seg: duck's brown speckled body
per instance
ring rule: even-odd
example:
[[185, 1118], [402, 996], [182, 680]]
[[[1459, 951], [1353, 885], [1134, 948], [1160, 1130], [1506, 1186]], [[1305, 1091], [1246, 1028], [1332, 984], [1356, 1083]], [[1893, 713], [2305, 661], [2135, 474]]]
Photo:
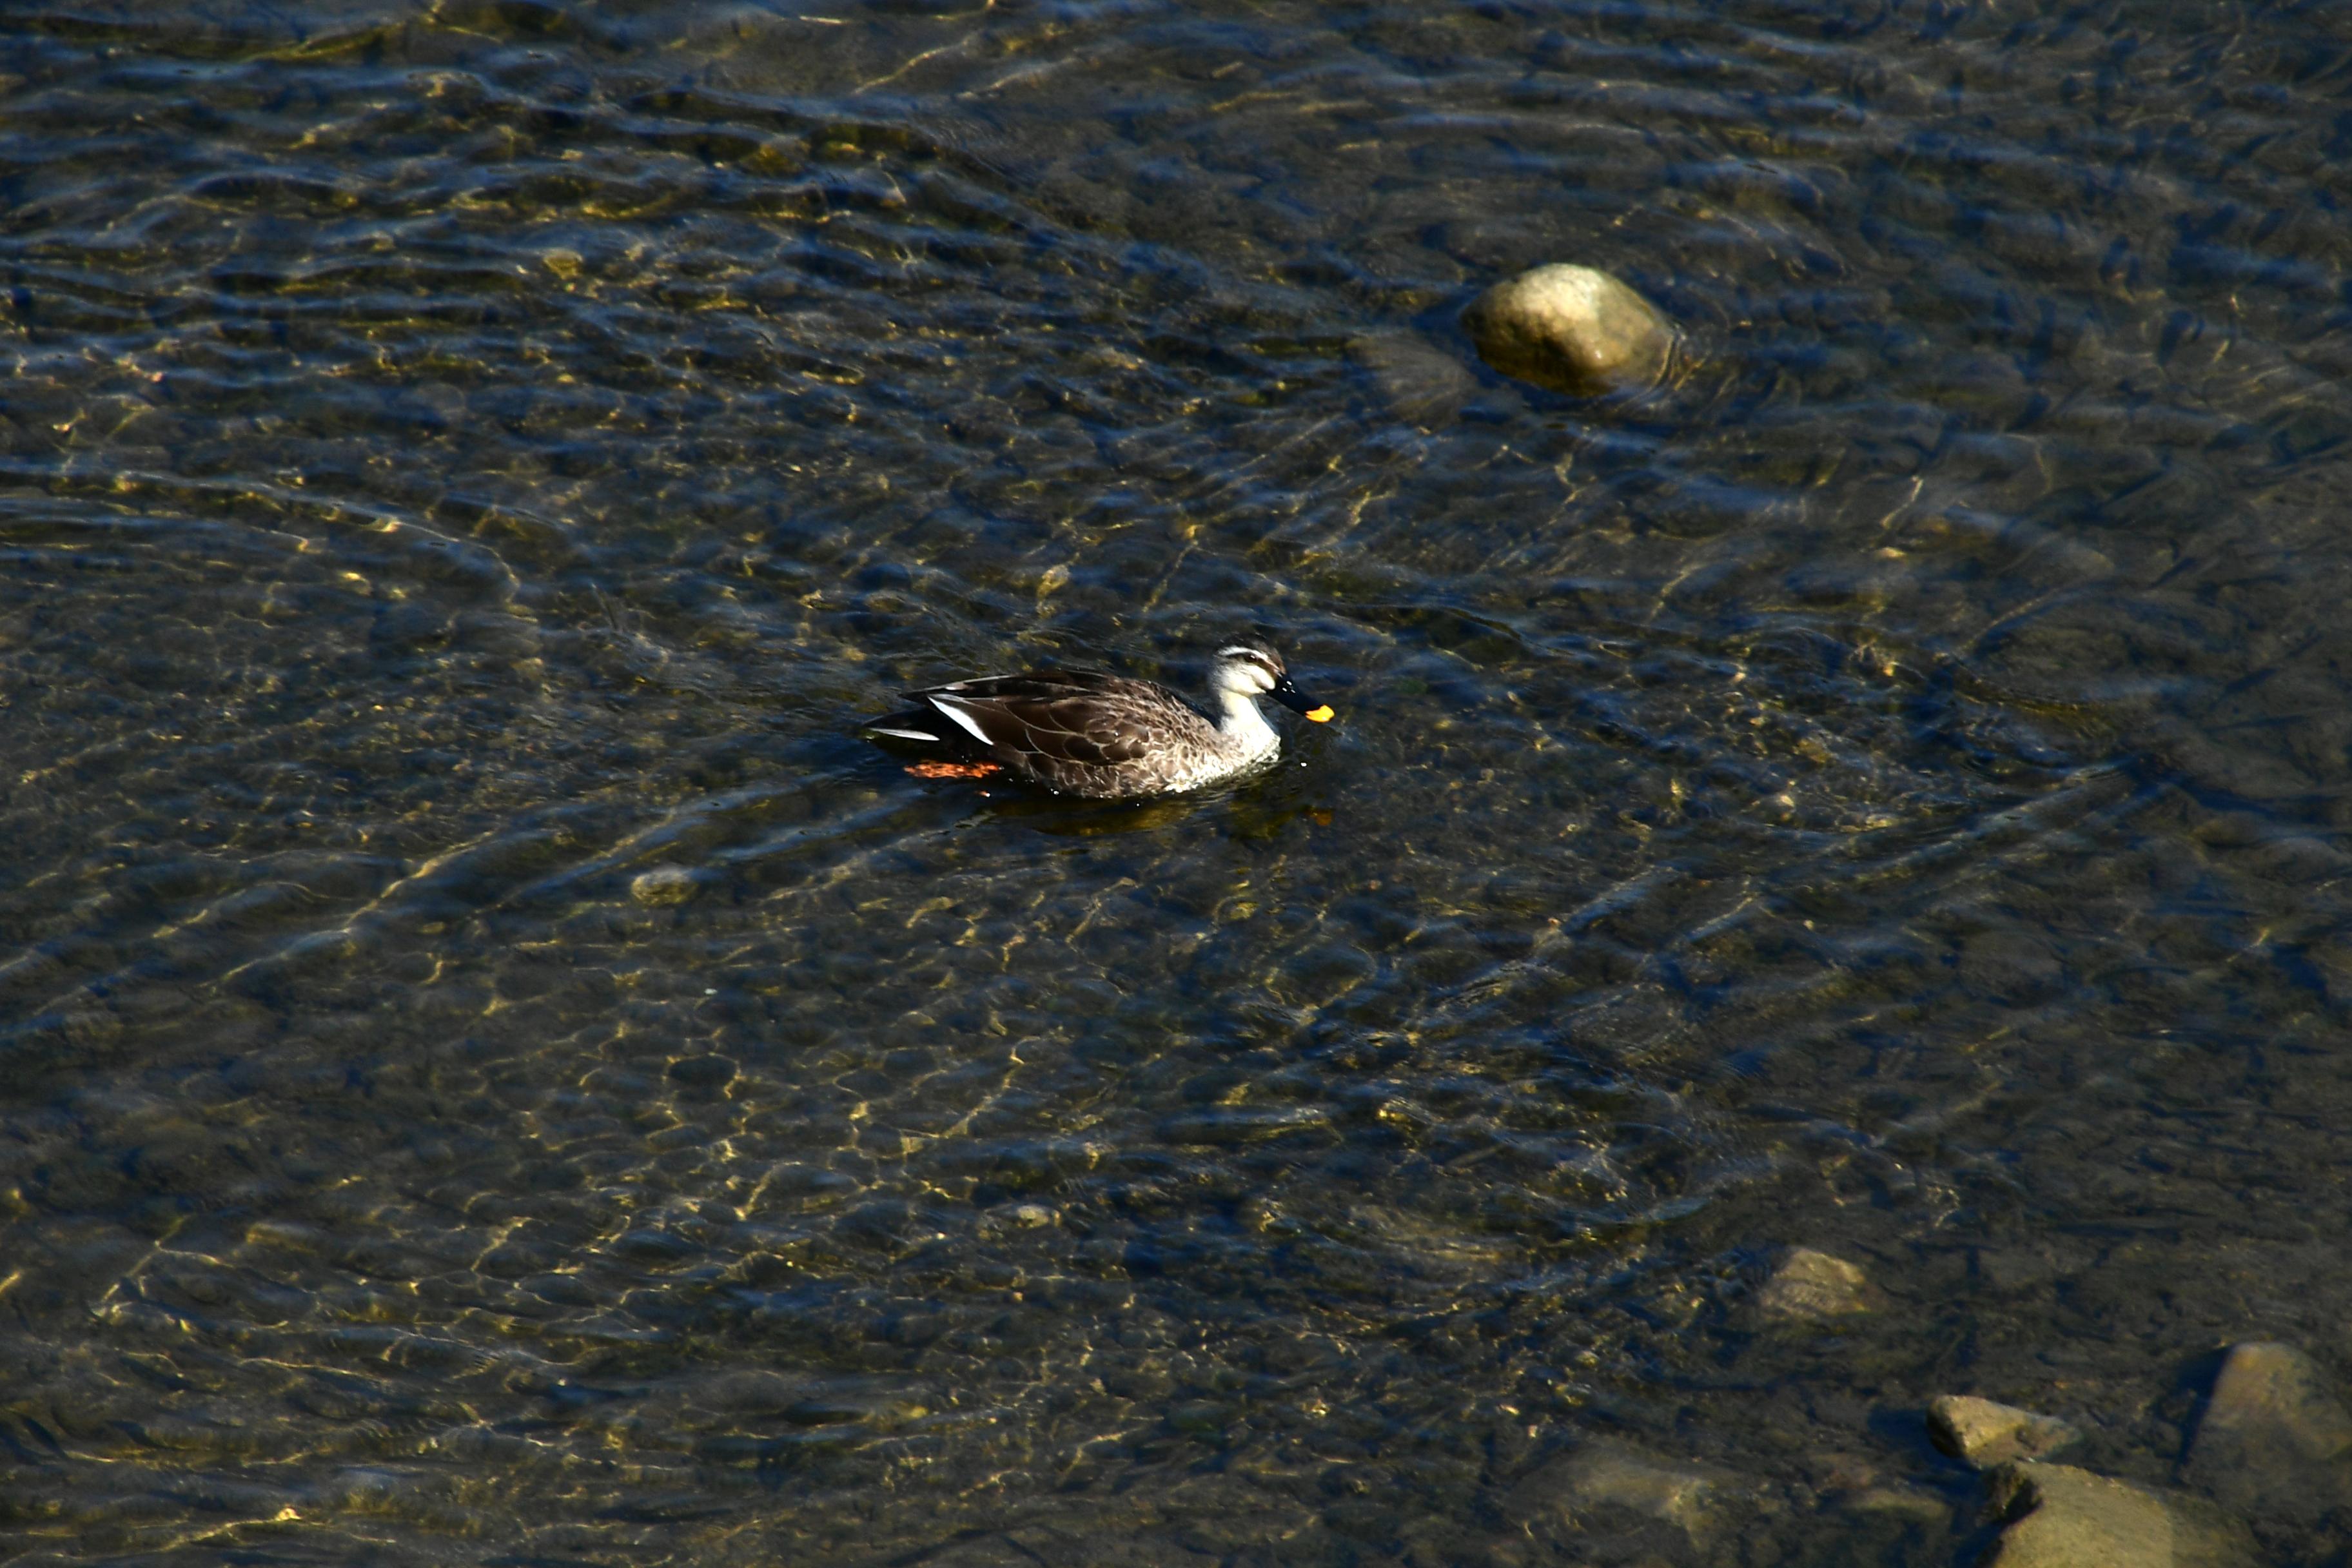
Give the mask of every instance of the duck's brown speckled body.
[[924, 756], [908, 770], [920, 776], [1005, 779], [1064, 794], [1097, 798], [1129, 798], [1181, 793], [1237, 775], [1274, 759], [1281, 740], [1258, 710], [1256, 697], [1268, 696], [1319, 722], [1331, 717], [1330, 709], [1310, 703], [1291, 685], [1280, 654], [1261, 638], [1250, 637], [1219, 649], [1211, 683], [1221, 701], [1222, 718], [1214, 723], [1173, 691], [1154, 682], [1089, 670], [1051, 668], [961, 680], [904, 693], [917, 707], [871, 721], [866, 733], [884, 744], [921, 749]]

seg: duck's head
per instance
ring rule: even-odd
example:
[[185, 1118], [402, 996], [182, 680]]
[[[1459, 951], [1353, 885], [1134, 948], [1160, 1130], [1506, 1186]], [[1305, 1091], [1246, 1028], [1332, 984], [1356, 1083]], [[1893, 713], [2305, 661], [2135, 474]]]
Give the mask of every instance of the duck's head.
[[1265, 639], [1253, 636], [1232, 641], [1217, 650], [1211, 683], [1219, 693], [1246, 698], [1270, 696], [1286, 707], [1318, 723], [1333, 718], [1332, 708], [1309, 701], [1290, 681], [1281, 654]]

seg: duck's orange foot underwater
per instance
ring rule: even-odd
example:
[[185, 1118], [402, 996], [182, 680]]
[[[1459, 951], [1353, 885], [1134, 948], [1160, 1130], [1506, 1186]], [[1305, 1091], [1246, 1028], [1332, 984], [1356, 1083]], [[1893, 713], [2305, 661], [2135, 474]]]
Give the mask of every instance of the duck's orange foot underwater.
[[908, 765], [904, 769], [909, 775], [929, 779], [978, 779], [990, 777], [1003, 771], [1000, 764], [987, 762], [961, 763], [940, 761], [928, 761]]

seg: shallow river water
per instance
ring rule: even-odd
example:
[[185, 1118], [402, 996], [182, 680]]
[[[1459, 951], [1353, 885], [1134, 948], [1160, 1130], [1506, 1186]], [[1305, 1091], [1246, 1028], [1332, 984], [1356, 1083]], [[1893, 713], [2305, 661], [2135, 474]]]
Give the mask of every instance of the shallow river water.
[[[2332, 5], [1777, 0], [1469, 4], [24, 0], [0, 15], [0, 1554], [36, 1563], [1951, 1563], [1979, 1545], [1976, 1478], [1926, 1440], [1928, 1399], [1980, 1393], [2074, 1421], [2085, 1468], [2173, 1488], [2221, 1347], [2267, 1338], [2352, 1370], [2352, 27]], [[1078, 805], [914, 781], [854, 734], [905, 685], [1055, 658], [1196, 683], [1217, 639], [1257, 625], [1339, 713], [1260, 780], [1152, 806]], [[1607, 268], [1661, 304], [1689, 352], [1650, 397], [1582, 404], [1487, 371], [1455, 321], [1477, 289], [1553, 259]], [[1653, 1455], [1713, 1477], [1705, 1528], [1548, 1491], [1566, 1457]], [[1858, 1264], [1871, 1310], [1818, 1323], [1760, 1312], [1759, 1286], [1795, 1246]], [[2269, 1561], [2333, 1562], [2326, 1520], [2254, 1517]]]

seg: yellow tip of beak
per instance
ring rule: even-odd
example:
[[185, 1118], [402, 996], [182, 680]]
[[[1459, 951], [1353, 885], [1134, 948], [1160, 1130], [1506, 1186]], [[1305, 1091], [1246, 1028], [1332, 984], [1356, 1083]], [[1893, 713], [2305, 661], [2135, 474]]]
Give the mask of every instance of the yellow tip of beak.
[[1320, 723], [1328, 721], [1335, 716], [1333, 709], [1328, 705], [1320, 705], [1306, 711], [1304, 716], [1311, 721]]

